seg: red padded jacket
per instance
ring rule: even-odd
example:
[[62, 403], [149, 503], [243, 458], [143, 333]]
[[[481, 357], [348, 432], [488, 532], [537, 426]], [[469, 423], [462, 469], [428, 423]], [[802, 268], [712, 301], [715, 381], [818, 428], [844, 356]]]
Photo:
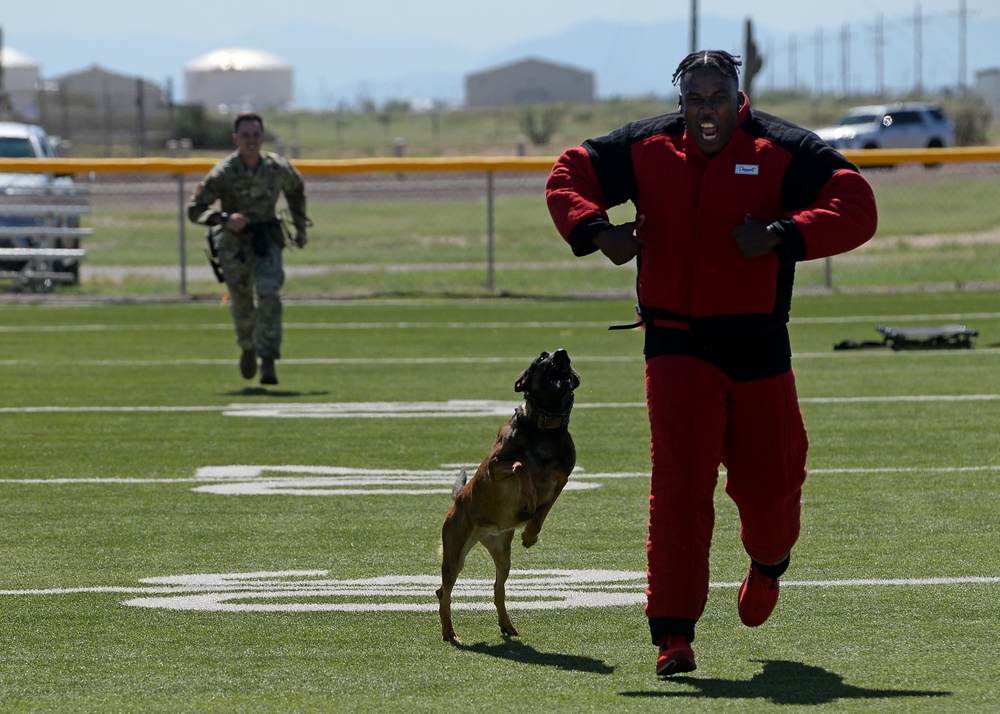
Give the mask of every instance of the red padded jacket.
[[[707, 335], [739, 335], [775, 328], [787, 322], [796, 262], [841, 254], [866, 242], [877, 229], [877, 208], [871, 188], [853, 164], [810, 132], [787, 121], [752, 109], [742, 93], [736, 128], [721, 153], [708, 158], [686, 134], [683, 116], [678, 112], [633, 122], [605, 136], [565, 151], [552, 169], [546, 185], [546, 198], [555, 226], [579, 256], [597, 251], [591, 238], [610, 226], [607, 209], [630, 201], [645, 219], [637, 234], [644, 245], [638, 260], [637, 290], [643, 322], [692, 329]], [[770, 253], [758, 258], [744, 259], [731, 232], [749, 216], [772, 226], [783, 242]]]

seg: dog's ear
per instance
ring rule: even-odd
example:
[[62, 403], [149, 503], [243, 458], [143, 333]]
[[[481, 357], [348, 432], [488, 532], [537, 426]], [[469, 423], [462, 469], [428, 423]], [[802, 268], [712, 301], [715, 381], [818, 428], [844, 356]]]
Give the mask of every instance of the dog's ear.
[[524, 392], [524, 386], [528, 379], [531, 369], [530, 365], [529, 368], [523, 371], [520, 375], [515, 382], [514, 389], [515, 392]]
[[522, 392], [528, 379], [532, 369], [537, 365], [549, 357], [549, 352], [542, 351], [532, 362], [526, 370], [519, 376], [515, 382], [515, 392]]
[[575, 370], [571, 370], [571, 378], [574, 390], [580, 386], [581, 381], [579, 375]]

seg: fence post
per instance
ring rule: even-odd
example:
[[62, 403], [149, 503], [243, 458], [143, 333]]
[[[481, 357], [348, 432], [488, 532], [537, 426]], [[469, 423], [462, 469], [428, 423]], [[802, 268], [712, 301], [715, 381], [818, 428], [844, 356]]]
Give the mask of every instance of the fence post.
[[178, 216], [179, 238], [179, 258], [180, 292], [181, 296], [186, 296], [186, 232], [185, 209], [186, 202], [185, 191], [185, 177], [183, 173], [176, 174], [178, 186]]
[[[180, 245], [178, 253], [180, 257], [181, 295], [187, 295], [187, 249], [186, 242], [187, 234], [187, 227], [184, 221], [184, 174], [174, 174], [177, 181], [177, 234]], [[172, 158], [176, 157], [181, 146], [181, 142], [170, 138], [167, 142], [167, 150]]]
[[832, 272], [832, 258], [828, 256], [825, 260], [825, 285], [827, 289], [831, 289], [833, 287]]
[[494, 292], [495, 283], [494, 282], [494, 171], [487, 171], [487, 287], [490, 293]]

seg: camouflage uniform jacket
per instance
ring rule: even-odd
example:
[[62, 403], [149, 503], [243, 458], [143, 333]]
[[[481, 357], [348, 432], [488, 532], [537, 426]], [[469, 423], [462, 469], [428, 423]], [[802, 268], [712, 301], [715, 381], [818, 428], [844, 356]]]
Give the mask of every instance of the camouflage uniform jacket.
[[[309, 222], [306, 213], [306, 203], [303, 178], [287, 159], [276, 154], [262, 151], [260, 161], [255, 170], [246, 169], [235, 151], [215, 166], [198, 186], [188, 206], [188, 215], [191, 221], [208, 225], [211, 218], [219, 213], [241, 213], [251, 222], [266, 221], [275, 217], [275, 212], [280, 193], [284, 194], [295, 228], [304, 232]], [[220, 203], [220, 212], [210, 208], [218, 199]]]

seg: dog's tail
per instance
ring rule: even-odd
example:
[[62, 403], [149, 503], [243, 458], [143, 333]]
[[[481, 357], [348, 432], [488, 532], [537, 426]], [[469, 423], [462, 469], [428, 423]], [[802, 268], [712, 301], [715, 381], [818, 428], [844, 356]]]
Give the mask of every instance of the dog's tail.
[[465, 467], [461, 468], [459, 476], [453, 485], [452, 494], [453, 500], [457, 498], [459, 491], [464, 487], [467, 482], [467, 473]]

